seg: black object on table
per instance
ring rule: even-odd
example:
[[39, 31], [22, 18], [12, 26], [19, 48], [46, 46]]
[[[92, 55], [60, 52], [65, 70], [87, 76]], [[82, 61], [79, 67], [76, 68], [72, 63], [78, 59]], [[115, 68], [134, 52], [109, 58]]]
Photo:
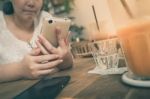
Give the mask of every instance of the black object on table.
[[41, 80], [29, 88], [22, 92], [18, 95], [13, 98], [14, 99], [55, 99], [56, 97], [61, 91], [68, 83], [71, 77], [69, 76], [61, 76], [59, 77], [55, 77], [44, 79]]

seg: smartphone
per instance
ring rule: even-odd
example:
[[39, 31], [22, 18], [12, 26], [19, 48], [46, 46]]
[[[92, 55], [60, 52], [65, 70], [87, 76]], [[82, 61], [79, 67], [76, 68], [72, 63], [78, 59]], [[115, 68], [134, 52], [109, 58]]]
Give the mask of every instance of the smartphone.
[[24, 91], [20, 93], [12, 99], [55, 99], [57, 96], [68, 83], [71, 77], [67, 75], [67, 76], [54, 77], [50, 78], [43, 79], [38, 82], [29, 88]]
[[55, 18], [44, 18], [42, 27], [41, 32], [41, 33], [53, 46], [57, 47], [58, 46], [58, 42], [56, 34], [56, 28], [59, 28], [61, 32], [62, 37], [65, 39], [67, 39], [67, 38], [69, 34], [69, 28], [71, 24], [71, 20], [66, 18], [59, 18], [53, 17]]

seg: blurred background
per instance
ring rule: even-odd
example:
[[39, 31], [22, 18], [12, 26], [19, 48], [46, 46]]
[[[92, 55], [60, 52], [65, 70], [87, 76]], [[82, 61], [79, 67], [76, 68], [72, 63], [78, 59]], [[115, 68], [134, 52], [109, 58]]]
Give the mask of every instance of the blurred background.
[[[71, 30], [76, 33], [73, 33], [71, 38], [70, 39], [71, 41], [75, 41], [77, 37], [78, 38], [81, 40], [82, 40], [99, 39], [97, 38], [96, 38], [99, 33], [97, 34], [91, 34], [95, 31], [96, 32], [97, 30], [96, 21], [93, 10], [92, 6], [94, 6], [94, 8], [98, 23], [99, 27], [102, 31], [100, 32], [103, 32], [103, 29], [104, 25], [108, 25], [109, 28], [105, 28], [111, 30], [105, 30], [104, 28], [104, 31], [112, 31], [113, 32], [121, 26], [121, 25], [126, 24], [127, 21], [135, 17], [148, 16], [150, 13], [150, 9], [149, 4], [150, 6], [150, 0], [43, 0], [45, 1], [44, 5], [44, 9], [50, 12], [53, 16], [67, 17], [71, 18], [73, 22], [71, 29]], [[0, 0], [0, 9], [2, 9], [2, 5], [5, 0]], [[92, 35], [94, 36], [96, 35], [96, 37], [94, 37], [92, 39]]]
[[[71, 33], [69, 39], [72, 46], [73, 48], [73, 44], [78, 45], [78, 46], [82, 44], [83, 45], [85, 44], [85, 45], [89, 42], [95, 41], [97, 40], [101, 40], [105, 34], [110, 35], [116, 35], [117, 30], [119, 29], [129, 21], [136, 18], [150, 15], [150, 9], [149, 4], [150, 6], [150, 0], [44, 0], [44, 9], [50, 13], [54, 16], [61, 17], [67, 17], [71, 19], [72, 20], [72, 24], [70, 28]], [[0, 9], [2, 9], [2, 5], [5, 0], [0, 0]], [[81, 44], [76, 44], [76, 42], [80, 42]], [[84, 42], [85, 42], [87, 43], [83, 43]]]

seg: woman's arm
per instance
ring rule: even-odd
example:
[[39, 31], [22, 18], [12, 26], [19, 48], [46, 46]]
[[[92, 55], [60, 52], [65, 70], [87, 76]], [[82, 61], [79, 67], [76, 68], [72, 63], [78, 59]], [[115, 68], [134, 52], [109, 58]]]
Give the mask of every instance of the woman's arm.
[[40, 55], [39, 55], [41, 52], [39, 48], [35, 49], [33, 49], [30, 54], [25, 55], [23, 59], [20, 62], [7, 64], [3, 65], [1, 63], [0, 68], [0, 82], [4, 82], [9, 81], [21, 79], [35, 79], [40, 78], [55, 72], [55, 70], [58, 70], [54, 68], [56, 68], [56, 66], [58, 66], [61, 62], [62, 64], [62, 59], [59, 59], [58, 55], [56, 54]]
[[8, 64], [0, 65], [0, 82], [10, 81], [20, 79], [22, 76], [21, 71], [19, 67], [21, 67], [20, 64], [21, 63], [10, 63], [12, 64]]

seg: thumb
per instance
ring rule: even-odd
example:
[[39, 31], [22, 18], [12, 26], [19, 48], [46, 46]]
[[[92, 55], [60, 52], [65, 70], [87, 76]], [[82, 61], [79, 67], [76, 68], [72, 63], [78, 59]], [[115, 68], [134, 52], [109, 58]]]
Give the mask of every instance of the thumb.
[[60, 47], [64, 48], [65, 47], [66, 47], [65, 39], [63, 38], [61, 30], [60, 31], [59, 27], [56, 28], [56, 32], [57, 36], [56, 34], [58, 42]]

